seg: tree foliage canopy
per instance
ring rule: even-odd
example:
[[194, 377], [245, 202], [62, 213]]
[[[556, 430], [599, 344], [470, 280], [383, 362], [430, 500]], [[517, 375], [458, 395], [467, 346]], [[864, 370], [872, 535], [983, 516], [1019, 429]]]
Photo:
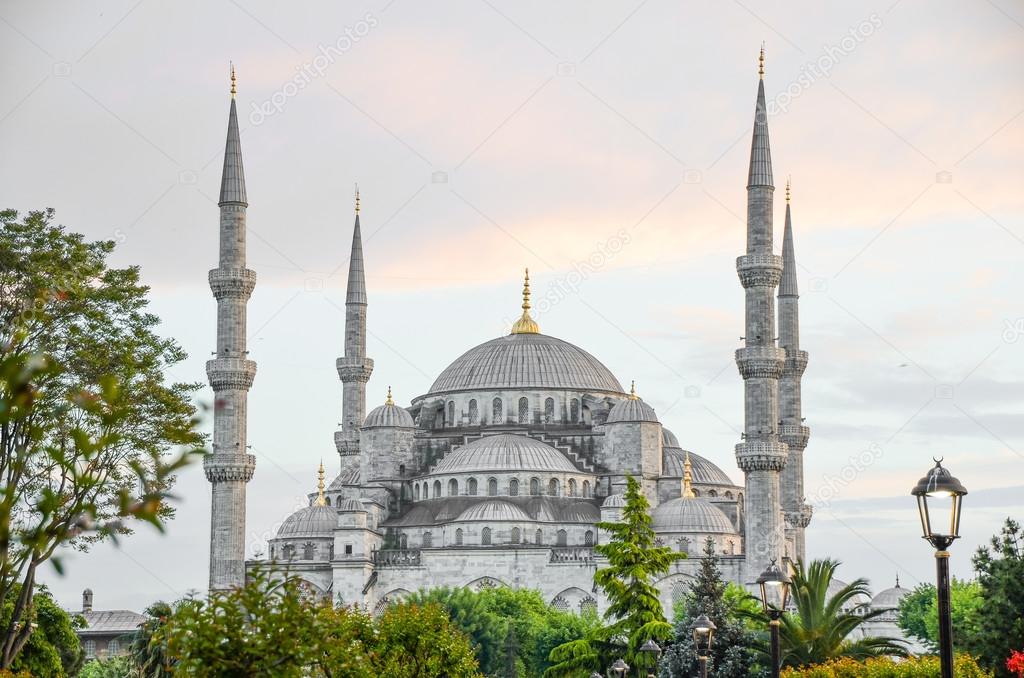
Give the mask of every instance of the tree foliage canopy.
[[1020, 524], [1008, 517], [999, 534], [993, 537], [988, 546], [979, 548], [972, 560], [980, 585], [983, 610], [978, 616], [969, 649], [978, 654], [983, 665], [994, 671], [997, 677], [1007, 678], [1013, 675], [1005, 664], [1012, 651], [1024, 649], [1024, 538]]

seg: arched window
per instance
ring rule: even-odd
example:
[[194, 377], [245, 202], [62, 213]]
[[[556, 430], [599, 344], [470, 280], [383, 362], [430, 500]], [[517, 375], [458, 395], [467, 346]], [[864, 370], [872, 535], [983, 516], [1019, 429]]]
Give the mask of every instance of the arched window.
[[83, 642], [82, 647], [86, 658], [93, 658], [96, 654], [96, 640], [87, 640]]
[[539, 545], [543, 544], [543, 533], [541, 529], [537, 529], [535, 533], [535, 543]]
[[529, 400], [525, 397], [521, 397], [518, 402], [518, 422], [521, 424], [529, 424]]
[[730, 555], [735, 555], [735, 541], [730, 539], [727, 543], [728, 544], [727, 553]]
[[314, 552], [315, 548], [313, 544], [308, 542], [303, 545], [303, 560], [313, 560], [314, 556]]
[[734, 496], [732, 492], [730, 491], [726, 491], [725, 496], [727, 499], [732, 500], [734, 499]]
[[572, 423], [578, 423], [580, 410], [579, 405], [579, 400], [574, 398], [570, 403], [570, 418]]
[[461, 528], [457, 528], [455, 535], [455, 544], [459, 546], [463, 545], [463, 531]]
[[558, 496], [559, 492], [559, 483], [556, 478], [552, 478], [549, 483], [549, 495], [554, 496]]
[[689, 553], [690, 540], [686, 537], [681, 537], [678, 541], [678, 547], [680, 553]]
[[585, 546], [593, 546], [593, 533], [591, 530], [587, 530], [584, 535], [584, 539], [583, 542]]
[[477, 425], [479, 416], [478, 411], [477, 401], [475, 399], [471, 399], [468, 404], [469, 420], [471, 425]]
[[458, 481], [454, 478], [449, 480], [448, 485], [448, 496], [458, 496], [459, 493], [458, 488]]
[[554, 398], [546, 398], [544, 405], [544, 423], [551, 423], [555, 420], [554, 411]]
[[497, 496], [497, 480], [494, 478], [490, 478], [488, 481], [488, 496]]
[[509, 481], [509, 496], [519, 496], [519, 481], [514, 478]]
[[708, 496], [712, 498], [718, 497], [717, 496], [717, 492], [713, 489], [708, 491]]
[[331, 498], [328, 496], [325, 497], [325, 502], [327, 506], [331, 506]]
[[492, 424], [499, 424], [503, 423], [503, 404], [500, 397], [493, 398], [492, 407]]
[[691, 491], [693, 492], [694, 497], [698, 497], [701, 496], [699, 490], [693, 489], [691, 487]]
[[590, 486], [589, 480], [584, 480], [582, 484], [582, 496], [588, 499], [591, 495]]
[[434, 498], [441, 498], [441, 483], [439, 480], [435, 480], [433, 486], [433, 494]]
[[285, 560], [289, 560], [293, 559], [294, 555], [294, 545], [290, 544], [286, 544], [283, 548], [283, 552], [282, 555]]
[[561, 529], [557, 531], [556, 540], [556, 546], [567, 546], [567, 533], [565, 529]]
[[540, 494], [539, 485], [539, 479], [535, 477], [530, 479], [530, 495], [535, 496]]
[[404, 533], [400, 535], [399, 544], [401, 549], [408, 549], [408, 537]]
[[120, 643], [117, 639], [113, 639], [108, 642], [107, 647], [107, 656], [116, 656], [120, 651]]
[[516, 544], [520, 543], [521, 536], [520, 527], [513, 527], [511, 531], [511, 543]]
[[592, 615], [596, 615], [597, 611], [597, 602], [592, 596], [588, 596], [579, 602], [580, 614], [585, 616]]
[[420, 486], [417, 482], [414, 487], [414, 499], [418, 501], [420, 498]]
[[483, 527], [481, 534], [481, 545], [491, 545], [491, 529], [487, 527]]
[[455, 408], [454, 401], [449, 401], [447, 405], [447, 422], [449, 426], [456, 426], [455, 413]]
[[568, 497], [576, 497], [576, 483], [575, 479], [570, 479], [568, 482]]
[[432, 548], [432, 535], [430, 531], [423, 532], [421, 544], [423, 548]]
[[477, 493], [478, 485], [476, 478], [470, 478], [468, 482], [468, 494], [474, 497]]

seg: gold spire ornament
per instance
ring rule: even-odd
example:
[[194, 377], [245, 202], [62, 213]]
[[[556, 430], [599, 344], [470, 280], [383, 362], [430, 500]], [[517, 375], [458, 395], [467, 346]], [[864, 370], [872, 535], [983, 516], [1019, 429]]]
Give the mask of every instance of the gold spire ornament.
[[765, 44], [766, 43], [762, 42], [759, 59], [759, 69], [758, 71], [760, 80], [761, 78], [762, 80], [765, 72]]
[[530, 316], [529, 311], [531, 307], [530, 302], [530, 294], [529, 273], [528, 268], [525, 271], [525, 277], [523, 291], [522, 316], [513, 324], [511, 334], [540, 334], [539, 326]]
[[235, 69], [232, 62], [228, 62], [230, 63], [230, 83], [231, 81], [230, 93], [233, 100], [237, 92], [236, 83], [236, 76]]
[[688, 450], [685, 455], [683, 481], [683, 485], [682, 498], [696, 498], [692, 488], [692, 466]]
[[326, 501], [324, 493], [325, 487], [325, 470], [321, 459], [321, 461], [318, 472], [318, 496], [315, 503], [316, 506], [326, 506]]
[[355, 213], [358, 214], [360, 213], [360, 194], [358, 184], [355, 184]]
[[385, 402], [385, 406], [394, 406], [394, 402], [392, 396], [392, 392], [390, 384], [387, 389], [387, 394]]
[[636, 392], [635, 384], [635, 380], [631, 380], [631, 388], [629, 396], [629, 400], [638, 400], [639, 398]]

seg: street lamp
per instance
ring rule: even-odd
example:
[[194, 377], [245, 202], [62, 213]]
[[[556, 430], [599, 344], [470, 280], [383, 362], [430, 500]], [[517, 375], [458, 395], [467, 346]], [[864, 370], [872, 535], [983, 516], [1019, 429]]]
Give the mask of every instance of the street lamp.
[[701, 678], [707, 678], [707, 662], [716, 628], [715, 624], [708, 618], [706, 614], [701, 614], [693, 621], [689, 627], [692, 633], [694, 642], [694, 646], [697, 652]]
[[780, 619], [788, 601], [790, 585], [790, 580], [786, 573], [779, 569], [774, 558], [768, 567], [757, 579], [760, 590], [760, 595], [763, 607], [770, 620], [771, 648], [771, 678], [778, 678], [780, 669], [779, 629], [780, 625]]
[[[653, 665], [656, 670], [658, 660], [662, 652], [662, 648], [652, 639], [648, 639], [638, 650], [640, 653], [644, 653], [644, 655], [653, 657]], [[653, 673], [649, 673], [649, 676], [653, 676]]]
[[[939, 638], [939, 650], [942, 678], [953, 678], [952, 629], [950, 607], [949, 553], [947, 549], [958, 538], [962, 497], [968, 493], [960, 482], [941, 466], [941, 459], [935, 459], [936, 463], [912, 490], [911, 494], [916, 497], [922, 526], [923, 536], [936, 550]], [[948, 514], [948, 524], [945, 515], [940, 514]]]
[[620, 657], [611, 666], [609, 670], [613, 676], [617, 676], [619, 678], [624, 678], [629, 670], [629, 665], [624, 662]]

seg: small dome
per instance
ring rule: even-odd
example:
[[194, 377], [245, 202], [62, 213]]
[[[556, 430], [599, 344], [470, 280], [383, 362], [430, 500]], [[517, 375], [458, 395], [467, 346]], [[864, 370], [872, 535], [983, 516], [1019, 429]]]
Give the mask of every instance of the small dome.
[[672, 431], [666, 428], [662, 428], [662, 439], [663, 447], [680, 448], [680, 444], [678, 439]]
[[353, 511], [366, 512], [365, 506], [359, 500], [351, 498], [339, 500], [336, 505], [336, 511], [342, 512], [343, 511]]
[[521, 509], [517, 506], [508, 502], [497, 500], [491, 500], [474, 505], [462, 512], [456, 520], [461, 521], [531, 521], [530, 517]]
[[[735, 486], [731, 479], [716, 465], [707, 459], [693, 452], [689, 452], [691, 462], [692, 482], [697, 485], [702, 484]], [[669, 448], [663, 450], [663, 461], [662, 478], [683, 478], [686, 452], [680, 449]]]
[[620, 508], [625, 507], [626, 503], [625, 498], [623, 494], [614, 494], [607, 497], [602, 504], [601, 508]]
[[898, 609], [901, 600], [911, 592], [898, 585], [884, 590], [879, 593], [871, 600], [870, 607], [875, 610], [884, 609]]
[[[838, 594], [840, 590], [848, 586], [848, 583], [833, 576], [828, 585], [826, 594], [830, 598]], [[871, 601], [866, 595], [858, 593], [848, 600], [846, 604], [847, 609], [869, 604]]]
[[631, 397], [619, 402], [611, 408], [605, 423], [632, 422], [659, 422], [653, 408], [638, 397]]
[[558, 450], [546, 444], [528, 437], [513, 435], [498, 435], [485, 437], [462, 446], [449, 453], [440, 460], [431, 472], [432, 475], [477, 472], [502, 471], [541, 471], [559, 473], [579, 473], [578, 469]]
[[289, 516], [282, 524], [277, 533], [277, 537], [324, 536], [331, 537], [337, 524], [337, 516], [333, 508], [326, 506], [313, 505], [303, 508]]
[[373, 409], [367, 416], [363, 424], [363, 428], [385, 427], [404, 428], [414, 428], [415, 425], [412, 417], [406, 409], [392, 403], [379, 406]]
[[652, 511], [652, 527], [658, 533], [712, 533], [735, 534], [736, 530], [727, 516], [719, 508], [700, 498], [677, 498], [661, 504]]

